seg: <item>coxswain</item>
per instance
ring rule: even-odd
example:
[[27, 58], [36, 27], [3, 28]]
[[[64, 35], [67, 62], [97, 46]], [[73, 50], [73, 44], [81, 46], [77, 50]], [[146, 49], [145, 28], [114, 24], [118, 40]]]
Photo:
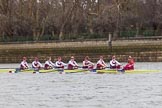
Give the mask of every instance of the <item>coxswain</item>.
[[71, 56], [71, 58], [69, 62], [68, 63], [68, 68], [69, 70], [78, 69], [79, 66], [76, 62], [74, 56]]
[[102, 70], [100, 69], [105, 69], [107, 66], [103, 59], [103, 56], [100, 56], [100, 58], [97, 63], [97, 67], [95, 68]]
[[92, 69], [94, 68], [94, 64], [90, 61], [89, 62], [89, 58], [90, 57], [86, 56], [83, 62], [83, 69], [93, 70]]
[[116, 59], [115, 54], [114, 56], [113, 54], [112, 59], [110, 62], [110, 69], [120, 69], [121, 65]]
[[56, 66], [56, 68], [63, 69], [64, 69], [64, 68], [67, 64], [66, 65], [63, 61], [62, 63], [62, 58], [60, 57], [59, 56], [55, 64]]
[[128, 58], [128, 64], [127, 62], [126, 67], [125, 65], [123, 69], [126, 70], [134, 70], [134, 60], [130, 55]]
[[41, 63], [40, 63], [38, 58], [36, 56], [35, 59], [32, 63], [32, 68], [34, 68], [34, 70], [38, 70], [44, 67], [43, 66]]
[[52, 69], [56, 66], [55, 65], [51, 60], [51, 57], [47, 57], [47, 60], [44, 65], [44, 69], [47, 70]]
[[25, 57], [23, 57], [23, 59], [20, 65], [20, 70], [30, 69], [29, 68], [29, 66], [27, 62], [27, 58]]

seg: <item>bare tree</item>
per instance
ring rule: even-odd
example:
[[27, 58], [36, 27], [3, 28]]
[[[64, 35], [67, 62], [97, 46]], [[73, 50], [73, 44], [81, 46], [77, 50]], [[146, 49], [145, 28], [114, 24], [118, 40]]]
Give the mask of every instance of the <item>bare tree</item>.
[[57, 38], [61, 40], [63, 39], [67, 39], [74, 35], [77, 39], [79, 35], [84, 33], [89, 35], [98, 34], [98, 39], [100, 35], [107, 36], [109, 32], [114, 33], [114, 38], [116, 39], [122, 35], [122, 31], [132, 31], [132, 30], [136, 31], [135, 36], [143, 35], [142, 31], [146, 31], [148, 30], [153, 31], [154, 35], [161, 35], [162, 24], [161, 19], [162, 21], [162, 0], [0, 0], [0, 35], [1, 39], [6, 38], [12, 41], [12, 40], [17, 38], [18, 35], [21, 38], [30, 38], [37, 41], [48, 36], [53, 38]]

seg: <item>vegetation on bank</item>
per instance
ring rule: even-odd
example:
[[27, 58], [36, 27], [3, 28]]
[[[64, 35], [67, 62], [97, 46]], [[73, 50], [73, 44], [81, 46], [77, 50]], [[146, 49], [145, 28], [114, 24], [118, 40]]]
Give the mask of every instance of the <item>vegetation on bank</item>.
[[153, 62], [162, 61], [162, 45], [155, 45], [151, 46], [145, 45], [141, 46], [135, 45], [137, 46], [115, 46], [111, 49], [105, 46], [90, 47], [86, 47], [68, 48], [48, 48], [44, 49], [42, 48], [36, 49], [38, 48], [32, 49], [27, 49], [29, 48], [23, 49], [4, 49], [0, 50], [0, 62], [3, 63], [18, 63], [20, 62], [22, 57], [25, 56], [28, 58], [28, 62], [32, 62], [32, 61], [36, 55], [37, 56], [40, 58], [41, 62], [43, 62], [45, 61], [47, 56], [51, 56], [54, 61], [55, 61], [58, 56], [62, 56], [63, 57], [63, 61], [67, 62], [72, 55], [75, 56], [77, 61], [81, 63], [84, 58], [84, 57], [88, 55], [91, 59], [95, 63], [98, 59], [100, 55], [102, 55], [104, 56], [106, 61], [108, 61], [112, 58], [110, 57], [115, 54], [116, 55], [118, 60], [124, 62], [128, 61], [127, 60], [127, 58], [130, 54], [133, 58], [134, 56], [135, 61], [142, 62]]
[[125, 38], [140, 36], [154, 36], [162, 35], [161, 28], [162, 30], [162, 5], [161, 0], [0, 0], [0, 42], [19, 41], [30, 41], [53, 40], [59, 40], [82, 39], [86, 39], [107, 38], [109, 33], [111, 33], [115, 39], [122, 37], [127, 37]]
[[[86, 34], [82, 33], [84, 34], [80, 34], [74, 35], [75, 34], [66, 35], [62, 36], [62, 40], [61, 41], [67, 41], [76, 40], [76, 41], [81, 40], [87, 40], [85, 39], [91, 40], [95, 39], [97, 40], [108, 39], [109, 33], [105, 34], [106, 35], [94, 33], [93, 34], [87, 33]], [[0, 36], [1, 38], [0, 37], [0, 42], [21, 42], [29, 41], [31, 42], [36, 40], [32, 37], [34, 36], [15, 36], [11, 37], [5, 36]], [[123, 39], [127, 39], [131, 38], [136, 37], [136, 31], [132, 30], [134, 31], [120, 31], [120, 37], [118, 37], [118, 39], [123, 38]], [[36, 41], [38, 42], [39, 41], [60, 41], [58, 35], [43, 35], [43, 36], [39, 38], [40, 39]], [[160, 33], [156, 34], [158, 33], [154, 34], [154, 31], [150, 30], [145, 30], [147, 31], [140, 31], [138, 35], [141, 36], [149, 38], [150, 37], [158, 35], [162, 35]], [[111, 32], [110, 34], [113, 36], [113, 35]]]

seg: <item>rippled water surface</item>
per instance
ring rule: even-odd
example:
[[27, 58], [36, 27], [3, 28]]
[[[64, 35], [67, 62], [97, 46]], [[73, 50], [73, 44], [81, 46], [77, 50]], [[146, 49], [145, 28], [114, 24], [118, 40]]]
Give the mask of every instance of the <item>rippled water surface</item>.
[[[22, 73], [14, 74], [4, 73], [0, 73], [0, 108], [162, 108], [162, 72], [159, 73], [141, 74], [92, 74], [76, 73], [78, 74], [68, 74], [48, 73], [40, 74]], [[162, 71], [162, 63], [136, 63], [136, 69], [155, 69], [155, 68]], [[14, 67], [18, 64], [1, 64], [0, 66], [7, 67]]]

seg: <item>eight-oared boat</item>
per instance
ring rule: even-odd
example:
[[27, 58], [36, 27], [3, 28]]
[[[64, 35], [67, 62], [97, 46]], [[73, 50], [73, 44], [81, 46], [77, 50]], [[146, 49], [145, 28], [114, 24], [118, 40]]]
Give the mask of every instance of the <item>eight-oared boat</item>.
[[[84, 69], [66, 70], [68, 69], [62, 70], [58, 69], [54, 69], [46, 70], [42, 69], [37, 72], [42, 73], [58, 72], [73, 73], [87, 72], [85, 73], [90, 72], [102, 73], [111, 74], [125, 73], [132, 74], [136, 74], [140, 73], [138, 74], [143, 73], [156, 73], [161, 71], [159, 70], [136, 70], [138, 69], [132, 70], [128, 70], [124, 71], [118, 70], [109, 69], [99, 70], [95, 70], [91, 71]], [[16, 69], [13, 68], [9, 69], [9, 68], [7, 69], [3, 68], [5, 69], [0, 69], [0, 73], [4, 73], [8, 72], [11, 73], [15, 73]], [[26, 70], [22, 70], [17, 72], [22, 72], [26, 73], [24, 72], [31, 73], [36, 72], [32, 69], [28, 69]]]

